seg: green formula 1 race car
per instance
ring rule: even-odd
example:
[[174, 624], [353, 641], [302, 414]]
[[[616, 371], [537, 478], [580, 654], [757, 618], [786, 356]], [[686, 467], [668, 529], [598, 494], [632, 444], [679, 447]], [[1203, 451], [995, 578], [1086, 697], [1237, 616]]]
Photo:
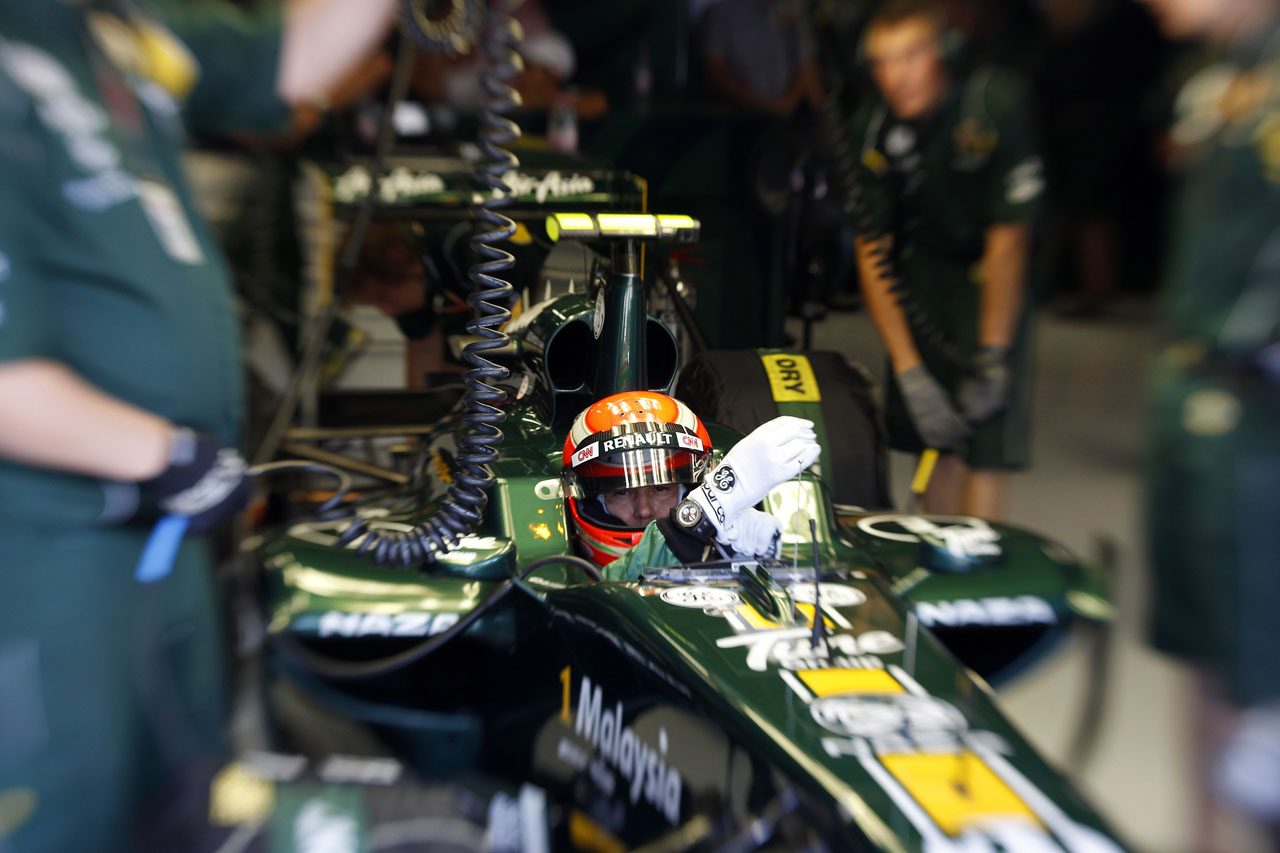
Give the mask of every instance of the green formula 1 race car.
[[[607, 581], [576, 553], [562, 482], [562, 451], [572, 417], [595, 400], [626, 389], [675, 393], [704, 418], [717, 456], [732, 447], [740, 433], [715, 422], [715, 365], [684, 369], [673, 331], [647, 313], [641, 260], [645, 243], [697, 241], [699, 224], [687, 216], [567, 212], [542, 225], [549, 240], [580, 241], [609, 253], [591, 286], [528, 307], [488, 355], [511, 371], [490, 402], [505, 417], [502, 439], [487, 465], [495, 477], [486, 502], [456, 505], [468, 449], [456, 436], [475, 430], [475, 411], [458, 411], [425, 436], [407, 482], [393, 497], [357, 502], [357, 519], [297, 520], [252, 542], [270, 643], [270, 698], [282, 737], [296, 748], [317, 718], [339, 720], [428, 780], [465, 780], [479, 776], [545, 791], [554, 849], [991, 851], [1103, 853], [1124, 848], [1102, 819], [1001, 715], [983, 678], [1015, 669], [1074, 620], [1107, 618], [1102, 579], [1059, 546], [1030, 532], [974, 519], [859, 509], [831, 496], [882, 493], [883, 459], [861, 473], [836, 459], [851, 444], [882, 455], [871, 434], [834, 408], [863, 380], [828, 370], [813, 353], [767, 350], [737, 356], [749, 369], [729, 384], [755, 401], [760, 421], [781, 412], [814, 420], [825, 452], [816, 467], [773, 490], [761, 504], [783, 527], [780, 559], [649, 567], [636, 581]], [[464, 536], [430, 520], [472, 512], [479, 524]]]

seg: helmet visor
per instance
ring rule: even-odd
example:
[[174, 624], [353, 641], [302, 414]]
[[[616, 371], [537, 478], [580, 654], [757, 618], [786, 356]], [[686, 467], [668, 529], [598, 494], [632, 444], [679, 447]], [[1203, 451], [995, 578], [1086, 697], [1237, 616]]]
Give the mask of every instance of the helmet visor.
[[609, 453], [578, 466], [574, 471], [584, 498], [603, 493], [646, 486], [677, 484], [691, 484], [697, 480], [701, 469], [701, 455], [688, 450], [661, 448], [645, 448]]

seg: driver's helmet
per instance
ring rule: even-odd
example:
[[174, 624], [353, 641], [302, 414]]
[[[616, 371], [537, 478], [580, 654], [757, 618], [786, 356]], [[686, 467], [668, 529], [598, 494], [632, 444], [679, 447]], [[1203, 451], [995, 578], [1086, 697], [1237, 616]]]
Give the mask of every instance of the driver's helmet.
[[686, 404], [659, 392], [633, 391], [611, 395], [593, 404], [576, 417], [563, 448], [563, 482], [570, 518], [582, 551], [601, 566], [609, 564], [638, 542], [644, 529], [628, 527], [605, 511], [600, 495], [625, 488], [670, 484], [692, 485], [701, 481], [713, 448], [704, 425]]

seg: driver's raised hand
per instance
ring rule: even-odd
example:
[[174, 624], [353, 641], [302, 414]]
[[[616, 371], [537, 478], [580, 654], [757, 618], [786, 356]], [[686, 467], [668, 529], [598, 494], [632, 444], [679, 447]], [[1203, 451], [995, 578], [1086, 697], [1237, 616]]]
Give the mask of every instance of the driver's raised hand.
[[689, 498], [701, 504], [706, 515], [723, 535], [729, 522], [742, 511], [759, 503], [773, 488], [797, 475], [816, 461], [821, 452], [811, 421], [789, 416], [782, 416], [762, 424], [731, 448], [720, 463], [708, 476], [703, 484], [690, 493]]

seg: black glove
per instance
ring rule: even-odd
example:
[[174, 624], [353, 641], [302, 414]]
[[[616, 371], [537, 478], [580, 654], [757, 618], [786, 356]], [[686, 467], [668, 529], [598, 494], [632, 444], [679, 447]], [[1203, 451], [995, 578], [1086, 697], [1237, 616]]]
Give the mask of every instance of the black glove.
[[975, 360], [975, 374], [962, 383], [958, 396], [959, 402], [968, 421], [974, 424], [981, 424], [993, 417], [1007, 406], [1011, 388], [1011, 374], [1006, 362], [1008, 347], [986, 346], [980, 349]]
[[907, 409], [919, 435], [928, 447], [940, 450], [950, 450], [970, 433], [969, 427], [956, 411], [946, 391], [921, 364], [895, 375]]
[[249, 502], [253, 487], [246, 462], [236, 449], [224, 446], [212, 436], [179, 427], [172, 438], [168, 467], [156, 477], [138, 484], [138, 509], [133, 520], [151, 521], [165, 514], [187, 517], [189, 534], [203, 532], [233, 517]]

